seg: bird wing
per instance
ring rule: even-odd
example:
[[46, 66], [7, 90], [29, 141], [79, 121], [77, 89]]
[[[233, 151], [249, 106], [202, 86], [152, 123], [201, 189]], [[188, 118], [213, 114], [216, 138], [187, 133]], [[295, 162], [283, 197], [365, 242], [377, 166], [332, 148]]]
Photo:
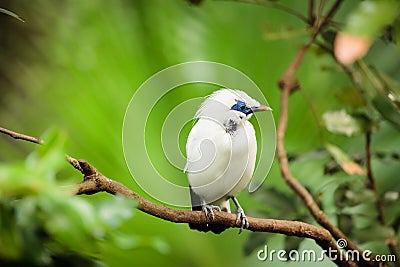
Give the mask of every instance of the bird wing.
[[221, 177], [227, 168], [228, 167], [232, 149], [230, 136], [223, 127], [214, 121], [207, 119], [200, 119], [192, 129], [189, 135], [186, 147], [187, 157], [187, 163], [185, 169], [188, 174], [189, 182], [195, 192], [200, 195], [201, 198], [206, 201], [210, 199], [199, 191], [210, 191], [206, 194], [211, 194], [215, 193], [215, 190], [223, 190], [220, 188], [214, 188], [211, 186], [205, 187]]
[[[184, 171], [190, 174], [204, 172], [213, 170], [217, 172], [216, 167], [221, 167], [219, 172], [223, 172], [226, 167], [227, 161], [225, 166], [217, 159], [226, 154], [230, 156], [231, 150], [230, 139], [224, 128], [217, 123], [208, 119], [200, 119], [194, 126], [189, 134], [186, 146], [187, 162]], [[219, 163], [218, 166], [214, 163]]]

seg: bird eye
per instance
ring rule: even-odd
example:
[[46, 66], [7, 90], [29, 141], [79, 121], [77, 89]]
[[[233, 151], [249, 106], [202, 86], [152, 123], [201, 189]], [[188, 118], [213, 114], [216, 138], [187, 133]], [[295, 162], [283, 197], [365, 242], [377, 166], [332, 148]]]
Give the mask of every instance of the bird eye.
[[250, 110], [246, 105], [246, 103], [242, 101], [236, 100], [238, 102], [230, 108], [233, 110], [235, 110], [240, 111], [246, 114], [247, 114], [248, 110]]
[[237, 104], [240, 109], [243, 110], [247, 107], [246, 106], [244, 102], [238, 101], [238, 103]]

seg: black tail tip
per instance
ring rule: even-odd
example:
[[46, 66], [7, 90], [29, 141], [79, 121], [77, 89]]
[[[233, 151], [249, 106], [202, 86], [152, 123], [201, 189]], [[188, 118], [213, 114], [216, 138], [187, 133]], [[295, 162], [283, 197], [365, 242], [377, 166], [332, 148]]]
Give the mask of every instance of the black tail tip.
[[201, 232], [208, 232], [210, 231], [214, 233], [215, 234], [220, 234], [230, 227], [227, 226], [218, 224], [201, 224], [189, 223], [189, 225], [190, 229], [195, 230], [197, 230]]

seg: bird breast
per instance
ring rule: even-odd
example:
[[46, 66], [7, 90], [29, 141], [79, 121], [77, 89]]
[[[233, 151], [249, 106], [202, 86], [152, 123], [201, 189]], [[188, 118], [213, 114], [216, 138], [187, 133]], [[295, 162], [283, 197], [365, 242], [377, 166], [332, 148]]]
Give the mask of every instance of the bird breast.
[[206, 203], [211, 203], [222, 198], [234, 196], [246, 187], [252, 176], [255, 164], [257, 147], [254, 128], [251, 123], [246, 120], [241, 121], [235, 125], [230, 122], [222, 124], [212, 120], [204, 118], [200, 118], [190, 132], [186, 148], [187, 152], [187, 164], [185, 169], [188, 173], [189, 182], [194, 192]]

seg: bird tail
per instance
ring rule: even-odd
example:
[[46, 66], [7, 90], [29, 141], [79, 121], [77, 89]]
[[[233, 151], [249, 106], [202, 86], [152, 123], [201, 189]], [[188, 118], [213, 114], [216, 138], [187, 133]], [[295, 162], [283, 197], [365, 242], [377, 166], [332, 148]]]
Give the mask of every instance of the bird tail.
[[[216, 234], [219, 234], [229, 228], [228, 226], [217, 224], [205, 224], [189, 223], [189, 225], [190, 229], [197, 230], [203, 232], [208, 232], [210, 231]], [[192, 210], [195, 211], [202, 211], [201, 202], [200, 197], [194, 192], [190, 186], [189, 187], [192, 206]]]

